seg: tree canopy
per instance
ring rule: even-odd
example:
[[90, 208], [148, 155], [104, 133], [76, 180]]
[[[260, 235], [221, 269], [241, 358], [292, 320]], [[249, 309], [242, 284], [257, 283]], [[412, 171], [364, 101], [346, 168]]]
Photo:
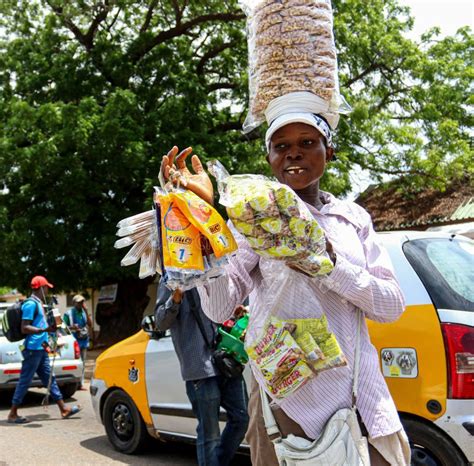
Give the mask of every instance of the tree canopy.
[[[245, 137], [240, 130], [247, 108], [247, 50], [244, 15], [234, 0], [179, 1], [175, 0], [80, 0], [72, 3], [59, 0], [0, 1], [0, 191], [0, 245], [3, 252], [0, 267], [0, 284], [24, 287], [33, 273], [46, 273], [60, 290], [79, 289], [138, 275], [135, 268], [121, 269], [119, 263], [123, 253], [113, 248], [116, 221], [151, 207], [152, 187], [157, 181], [160, 158], [172, 145], [192, 146], [203, 159], [220, 158], [231, 172], [263, 172], [267, 170], [263, 144], [258, 131]], [[469, 111], [473, 66], [473, 35], [467, 26], [452, 37], [440, 38], [437, 29], [426, 33], [417, 44], [403, 34], [413, 26], [408, 10], [393, 0], [334, 0], [335, 33], [339, 57], [341, 91], [354, 109], [350, 117], [343, 117], [336, 138], [338, 157], [322, 184], [339, 196], [351, 190], [349, 173], [356, 165], [369, 170], [375, 178], [386, 174], [404, 177], [407, 186], [433, 185], [442, 189], [447, 181], [473, 168], [471, 140], [472, 116]]]

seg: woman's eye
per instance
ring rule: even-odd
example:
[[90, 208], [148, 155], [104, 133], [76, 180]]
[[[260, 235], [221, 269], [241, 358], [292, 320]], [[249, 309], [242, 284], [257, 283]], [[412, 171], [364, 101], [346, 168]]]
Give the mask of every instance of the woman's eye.
[[314, 141], [312, 140], [304, 140], [303, 143], [303, 145], [310, 145], [314, 144]]
[[276, 150], [281, 150], [285, 148], [286, 146], [286, 144], [284, 143], [278, 143], [280, 144], [276, 144], [275, 147]]

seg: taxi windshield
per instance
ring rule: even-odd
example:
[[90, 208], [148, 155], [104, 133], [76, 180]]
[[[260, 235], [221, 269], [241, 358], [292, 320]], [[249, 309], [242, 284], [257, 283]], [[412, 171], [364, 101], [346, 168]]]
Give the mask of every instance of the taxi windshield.
[[409, 241], [403, 245], [403, 250], [408, 260], [422, 281], [431, 297], [436, 308], [466, 311], [474, 312], [474, 241], [454, 238], [428, 238]]

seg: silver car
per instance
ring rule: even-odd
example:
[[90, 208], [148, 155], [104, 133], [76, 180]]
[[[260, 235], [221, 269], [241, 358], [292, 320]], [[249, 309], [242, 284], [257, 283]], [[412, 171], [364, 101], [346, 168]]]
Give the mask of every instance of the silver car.
[[[76, 391], [80, 385], [83, 368], [83, 364], [81, 359], [79, 346], [76, 340], [64, 324], [58, 330], [58, 350], [55, 354], [51, 353], [50, 355], [56, 379], [64, 398], [70, 398]], [[13, 342], [8, 341], [3, 332], [1, 325], [1, 317], [3, 313], [12, 303], [0, 303], [0, 390], [14, 390], [19, 380], [21, 369], [22, 355], [21, 350], [24, 340]], [[36, 374], [30, 387], [41, 387], [42, 383]]]

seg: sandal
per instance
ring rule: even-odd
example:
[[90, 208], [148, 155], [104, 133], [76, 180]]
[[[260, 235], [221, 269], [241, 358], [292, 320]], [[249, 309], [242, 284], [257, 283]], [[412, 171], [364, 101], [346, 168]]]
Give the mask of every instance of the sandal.
[[63, 419], [66, 419], [80, 412], [82, 409], [80, 406], [74, 405], [71, 409], [67, 414], [62, 416]]
[[25, 424], [30, 422], [28, 418], [21, 416], [19, 416], [13, 419], [7, 419], [7, 422], [13, 424]]

